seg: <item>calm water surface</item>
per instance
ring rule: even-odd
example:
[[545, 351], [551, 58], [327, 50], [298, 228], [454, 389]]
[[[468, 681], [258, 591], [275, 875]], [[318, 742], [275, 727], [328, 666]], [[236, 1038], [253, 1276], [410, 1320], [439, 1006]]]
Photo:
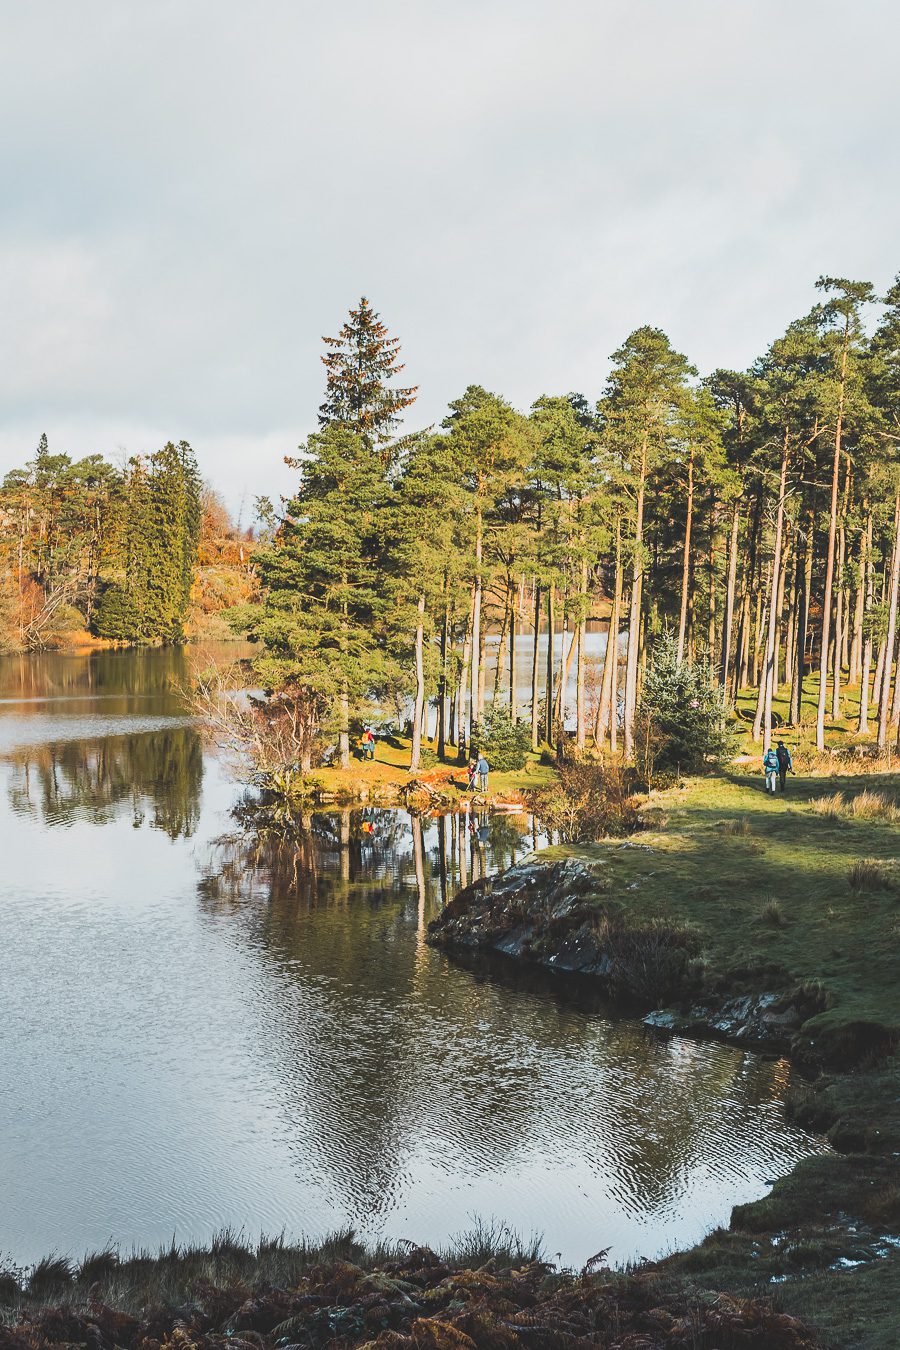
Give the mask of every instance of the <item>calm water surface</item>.
[[483, 1217], [544, 1234], [546, 1249], [574, 1263], [609, 1245], [617, 1262], [691, 1242], [821, 1144], [783, 1120], [789, 1067], [715, 1045], [660, 1039], [637, 1023], [613, 1019], [556, 988], [480, 978], [423, 945], [426, 922], [461, 882], [524, 857], [540, 837], [526, 819], [414, 821], [403, 812], [314, 815], [294, 847], [253, 846], [231, 813], [241, 791], [204, 747], [176, 692], [187, 679], [182, 653], [153, 652], [3, 658], [0, 673], [0, 1253], [24, 1263], [53, 1250], [79, 1255], [112, 1240], [126, 1248], [208, 1237], [219, 1228], [318, 1235], [350, 1221], [363, 1233], [438, 1243]]

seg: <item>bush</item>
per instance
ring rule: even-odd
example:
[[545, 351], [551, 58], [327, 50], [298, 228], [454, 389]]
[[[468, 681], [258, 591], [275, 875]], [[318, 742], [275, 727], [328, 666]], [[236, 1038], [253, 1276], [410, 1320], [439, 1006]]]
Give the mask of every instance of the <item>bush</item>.
[[492, 771], [503, 772], [521, 769], [525, 765], [531, 746], [531, 735], [530, 726], [523, 722], [513, 722], [508, 709], [494, 704], [486, 712], [482, 720], [474, 724], [471, 739], [471, 752], [473, 756], [484, 754]]
[[707, 662], [692, 663], [678, 659], [676, 643], [668, 635], [657, 642], [652, 663], [645, 677], [638, 714], [636, 739], [638, 765], [648, 782], [658, 770], [702, 771], [709, 761], [719, 763], [730, 758], [733, 752], [733, 737]]
[[875, 860], [861, 859], [854, 862], [848, 870], [848, 881], [853, 890], [875, 890], [891, 888], [891, 878], [879, 862]]
[[562, 764], [554, 782], [529, 794], [529, 804], [544, 825], [558, 834], [564, 843], [590, 843], [604, 836], [628, 834], [639, 828], [641, 821], [634, 802], [635, 772], [615, 765], [605, 767], [590, 761], [573, 761]]

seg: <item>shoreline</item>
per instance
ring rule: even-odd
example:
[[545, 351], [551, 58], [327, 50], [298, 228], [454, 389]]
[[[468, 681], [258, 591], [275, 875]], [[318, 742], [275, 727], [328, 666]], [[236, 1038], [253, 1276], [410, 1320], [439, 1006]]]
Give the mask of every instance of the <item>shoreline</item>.
[[[787, 1057], [798, 1073], [784, 1106], [800, 1126], [826, 1137], [835, 1152], [802, 1161], [759, 1201], [735, 1207], [728, 1227], [653, 1266], [676, 1280], [693, 1280], [724, 1293], [776, 1292], [780, 1306], [821, 1326], [828, 1345], [894, 1347], [900, 1286], [900, 1080], [897, 1057], [900, 1014], [892, 986], [881, 988], [873, 962], [870, 990], [845, 986], [846, 1007], [827, 983], [772, 959], [768, 950], [783, 929], [741, 924], [736, 912], [731, 940], [727, 915], [708, 909], [708, 902], [729, 904], [728, 887], [681, 893], [712, 824], [701, 809], [702, 825], [664, 844], [665, 825], [624, 840], [548, 849], [487, 882], [479, 882], [458, 894], [430, 927], [428, 941], [453, 957], [548, 971], [563, 984], [589, 986], [660, 1034], [719, 1040], [761, 1054]], [[743, 868], [752, 889], [756, 854], [775, 849], [757, 840], [758, 824], [729, 827], [718, 820], [711, 866]], [[689, 800], [691, 791], [659, 794], [649, 813]], [[755, 962], [737, 944], [748, 930], [759, 948]], [[788, 825], [771, 812], [764, 818], [774, 833]], [[799, 924], [799, 919], [780, 917], [776, 924]], [[852, 852], [851, 826], [842, 844]], [[702, 926], [714, 914], [719, 929]]]

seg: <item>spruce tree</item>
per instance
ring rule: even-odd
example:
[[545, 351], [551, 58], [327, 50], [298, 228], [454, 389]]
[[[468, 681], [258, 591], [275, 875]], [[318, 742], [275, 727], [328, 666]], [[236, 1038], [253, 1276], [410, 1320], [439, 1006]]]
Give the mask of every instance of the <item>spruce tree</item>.
[[385, 454], [401, 413], [415, 401], [416, 387], [394, 387], [392, 383], [404, 368], [399, 359], [399, 339], [390, 336], [386, 327], [366, 297], [362, 297], [357, 309], [352, 309], [338, 336], [322, 338], [330, 350], [321, 358], [327, 369], [326, 397], [319, 410], [319, 423], [322, 428], [337, 425], [347, 427], [359, 436], [366, 446]]
[[300, 488], [292, 499], [272, 547], [260, 555], [260, 573], [268, 595], [255, 632], [267, 648], [256, 669], [265, 686], [274, 692], [293, 682], [316, 695], [331, 708], [342, 767], [349, 767], [349, 737], [351, 717], [361, 710], [377, 686], [384, 661], [373, 632], [382, 612], [381, 562], [378, 555], [379, 517], [390, 491], [383, 464], [362, 437], [348, 426], [337, 424], [312, 435], [291, 465], [301, 470]]

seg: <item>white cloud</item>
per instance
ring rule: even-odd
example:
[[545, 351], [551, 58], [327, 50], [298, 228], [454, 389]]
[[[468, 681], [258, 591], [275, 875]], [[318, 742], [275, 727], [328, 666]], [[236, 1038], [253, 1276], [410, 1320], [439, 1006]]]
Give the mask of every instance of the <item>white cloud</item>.
[[421, 386], [416, 421], [438, 421], [448, 400], [475, 379], [526, 405], [543, 390], [602, 388], [608, 355], [637, 323], [657, 322], [699, 366], [746, 363], [812, 300], [819, 271], [865, 277], [884, 288], [900, 267], [900, 194], [895, 131], [899, 100], [893, 67], [900, 29], [895, 8], [869, 0], [849, 11], [832, 0], [682, 0], [596, 1], [472, 0], [346, 0], [339, 8], [301, 0], [160, 0], [156, 3], [38, 0], [30, 6], [6, 4], [0, 68], [0, 111], [7, 133], [0, 148], [0, 468], [22, 461], [45, 429], [57, 450], [144, 448], [184, 435], [235, 505], [243, 491], [283, 491], [290, 478], [279, 462], [314, 424], [321, 393], [320, 336], [337, 329], [349, 305], [365, 291], [402, 340], [409, 378]]

